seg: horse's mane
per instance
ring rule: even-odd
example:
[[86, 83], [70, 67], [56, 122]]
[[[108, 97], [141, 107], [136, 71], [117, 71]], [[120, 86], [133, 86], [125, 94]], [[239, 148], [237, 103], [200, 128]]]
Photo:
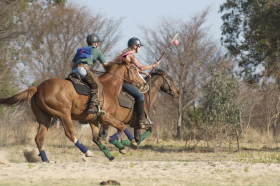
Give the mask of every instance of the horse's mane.
[[112, 62], [107, 62], [107, 64], [108, 65], [104, 66], [105, 71], [101, 76], [101, 77], [106, 75], [107, 73], [111, 73], [110, 72], [115, 70], [119, 65], [123, 65], [124, 63], [120, 60], [116, 60]]
[[[159, 69], [155, 69], [152, 73], [151, 75], [152, 77], [157, 75], [168, 76], [164, 71], [165, 70]], [[145, 77], [146, 82], [147, 81], [149, 77], [147, 77], [149, 76]]]

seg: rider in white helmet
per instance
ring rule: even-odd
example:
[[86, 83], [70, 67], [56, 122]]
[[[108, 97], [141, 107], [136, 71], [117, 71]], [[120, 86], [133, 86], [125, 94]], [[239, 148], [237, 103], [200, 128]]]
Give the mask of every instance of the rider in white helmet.
[[[141, 48], [143, 45], [139, 39], [135, 37], [132, 38], [128, 40], [128, 48], [121, 53], [118, 57], [118, 58], [123, 57], [125, 58], [132, 63], [140, 70], [139, 72], [144, 74], [146, 75], [150, 75], [144, 71], [149, 69], [157, 67], [160, 63], [160, 60], [155, 63], [151, 65], [143, 66], [138, 60], [134, 54], [139, 53]], [[146, 119], [145, 115], [144, 106], [144, 98], [145, 100], [144, 94], [139, 91], [138, 87], [127, 82], [125, 82], [123, 86], [123, 89], [134, 97], [136, 102], [135, 104], [140, 126], [150, 124], [150, 122]]]

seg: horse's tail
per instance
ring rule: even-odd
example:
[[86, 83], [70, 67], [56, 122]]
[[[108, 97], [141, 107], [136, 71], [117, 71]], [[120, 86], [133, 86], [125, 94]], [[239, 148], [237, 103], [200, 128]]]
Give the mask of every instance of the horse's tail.
[[37, 86], [32, 86], [34, 87], [31, 87], [24, 91], [18, 93], [8, 98], [0, 98], [0, 104], [9, 105], [20, 105], [31, 99], [33, 95], [37, 92]]

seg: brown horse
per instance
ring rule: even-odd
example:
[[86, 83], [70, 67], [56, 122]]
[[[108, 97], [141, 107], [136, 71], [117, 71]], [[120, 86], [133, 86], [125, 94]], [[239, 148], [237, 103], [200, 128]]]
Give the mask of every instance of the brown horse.
[[[149, 116], [151, 112], [154, 104], [160, 92], [163, 92], [168, 94], [175, 98], [179, 97], [179, 91], [178, 89], [172, 80], [172, 78], [166, 74], [166, 73], [161, 70], [156, 70], [155, 72], [151, 74], [151, 79], [147, 77], [145, 81], [151, 81], [151, 86], [150, 90], [146, 93], [145, 94], [145, 111]], [[139, 144], [151, 134], [151, 127], [145, 127], [146, 131], [143, 135], [140, 136], [141, 129], [144, 129], [138, 125], [137, 113], [133, 112], [134, 108], [126, 108], [119, 105], [118, 104], [118, 109], [116, 113], [116, 118], [126, 124], [130, 124], [131, 127], [134, 128], [134, 135], [137, 142]], [[132, 143], [131, 142], [127, 140], [123, 140], [117, 145], [116, 145], [120, 150], [121, 153], [125, 153], [125, 149], [123, 147], [128, 146]], [[101, 130], [108, 130], [108, 128], [104, 129], [106, 126]], [[107, 133], [107, 131], [103, 131], [100, 133]]]
[[[125, 80], [138, 85], [139, 86], [148, 86], [145, 80], [139, 75], [138, 71], [133, 64], [125, 60], [119, 61], [112, 62], [104, 69], [108, 72], [98, 77], [103, 86], [103, 92], [101, 108], [106, 111], [105, 115], [99, 118], [93, 114], [87, 114], [89, 98], [88, 96], [78, 94], [70, 81], [56, 78], [46, 80], [37, 86], [31, 87], [11, 97], [4, 99], [0, 99], [0, 104], [12, 105], [17, 104], [21, 104], [31, 99], [31, 106], [34, 114], [39, 125], [37, 134], [35, 138], [35, 141], [39, 150], [42, 161], [47, 162], [49, 161], [44, 150], [44, 140], [47, 132], [50, 126], [51, 121], [54, 116], [60, 119], [64, 128], [66, 136], [88, 157], [93, 155], [74, 135], [73, 124], [72, 120], [81, 120], [94, 121], [96, 118], [106, 124], [114, 127], [118, 129], [117, 133], [111, 137], [111, 142], [116, 141], [122, 132], [124, 131], [135, 147], [137, 145], [132, 134], [126, 128], [125, 124], [116, 119], [115, 115], [117, 111], [118, 99], [118, 95], [122, 88], [123, 83]], [[94, 141], [110, 160], [115, 159], [114, 158], [101, 142]], [[93, 139], [96, 139], [96, 135], [99, 130], [95, 125], [91, 124], [93, 136]]]

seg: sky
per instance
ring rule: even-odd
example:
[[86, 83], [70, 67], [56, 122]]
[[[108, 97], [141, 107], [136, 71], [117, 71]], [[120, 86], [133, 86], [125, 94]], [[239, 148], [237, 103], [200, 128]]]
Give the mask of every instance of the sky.
[[73, 2], [79, 5], [88, 7], [91, 11], [101, 13], [106, 16], [118, 19], [122, 18], [121, 31], [122, 29], [122, 36], [120, 40], [117, 45], [123, 50], [127, 47], [127, 41], [133, 37], [138, 37], [141, 41], [141, 35], [142, 33], [138, 26], [142, 26], [152, 28], [159, 23], [159, 18], [163, 16], [165, 17], [178, 18], [188, 21], [190, 17], [200, 13], [208, 7], [210, 7], [210, 11], [208, 16], [207, 21], [205, 26], [209, 26], [209, 34], [213, 36], [213, 38], [219, 42], [221, 34], [220, 28], [222, 24], [221, 15], [223, 14], [218, 13], [220, 5], [227, 0], [137, 0], [135, 1], [129, 0], [70, 0], [67, 2]]

